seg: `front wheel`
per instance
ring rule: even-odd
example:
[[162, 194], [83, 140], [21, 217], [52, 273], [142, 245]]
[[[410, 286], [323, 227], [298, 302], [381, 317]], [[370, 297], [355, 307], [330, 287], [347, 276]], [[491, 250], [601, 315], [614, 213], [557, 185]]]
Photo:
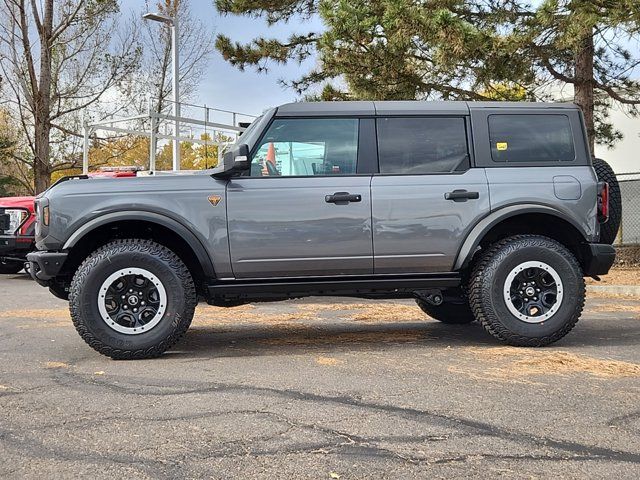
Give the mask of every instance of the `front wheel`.
[[148, 240], [128, 239], [114, 241], [93, 252], [81, 265], [74, 276], [69, 292], [70, 311], [73, 322], [81, 337], [95, 350], [114, 359], [132, 359], [156, 357], [175, 344], [186, 331], [191, 323], [197, 301], [195, 286], [190, 272], [175, 253], [163, 246]]
[[575, 326], [583, 309], [585, 297], [585, 285], [580, 266], [572, 253], [561, 244], [547, 237], [531, 235], [519, 235], [502, 240], [490, 247], [482, 256], [474, 267], [470, 281], [469, 296], [471, 308], [476, 318], [491, 335], [508, 344], [518, 346], [545, 346], [562, 338]]

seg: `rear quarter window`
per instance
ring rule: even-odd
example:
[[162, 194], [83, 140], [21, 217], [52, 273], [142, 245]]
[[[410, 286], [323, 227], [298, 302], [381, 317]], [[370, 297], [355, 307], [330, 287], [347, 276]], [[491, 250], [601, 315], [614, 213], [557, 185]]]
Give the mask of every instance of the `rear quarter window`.
[[488, 116], [489, 135], [492, 158], [494, 162], [533, 163], [564, 162], [574, 161], [576, 156], [569, 116], [558, 114], [535, 114], [531, 115], [513, 114], [497, 114]]

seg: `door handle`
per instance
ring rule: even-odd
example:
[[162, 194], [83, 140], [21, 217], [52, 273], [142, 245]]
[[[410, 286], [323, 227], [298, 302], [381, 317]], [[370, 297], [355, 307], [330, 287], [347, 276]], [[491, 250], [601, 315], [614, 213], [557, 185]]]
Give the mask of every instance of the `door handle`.
[[333, 203], [339, 205], [343, 205], [347, 204], [351, 202], [359, 202], [363, 199], [360, 194], [351, 194], [347, 192], [337, 192], [332, 195], [325, 195], [325, 203]]
[[452, 200], [456, 202], [465, 202], [469, 199], [479, 199], [479, 192], [470, 192], [466, 190], [462, 189], [458, 189], [451, 192], [444, 193], [444, 198], [447, 200]]

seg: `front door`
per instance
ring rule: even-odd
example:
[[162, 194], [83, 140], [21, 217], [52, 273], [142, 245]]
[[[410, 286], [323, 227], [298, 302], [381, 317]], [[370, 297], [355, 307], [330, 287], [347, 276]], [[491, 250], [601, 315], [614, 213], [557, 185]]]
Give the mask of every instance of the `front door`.
[[232, 178], [227, 187], [227, 208], [230, 249], [233, 272], [237, 278], [257, 278], [311, 276], [360, 275], [373, 273], [373, 259], [371, 217], [370, 175], [356, 175], [359, 119], [339, 118], [294, 118], [274, 120], [253, 152], [250, 175]]
[[451, 272], [457, 254], [468, 232], [491, 209], [485, 169], [470, 168], [467, 127], [465, 117], [442, 117], [390, 117], [377, 119], [378, 146], [380, 173], [374, 177], [371, 184], [374, 237], [375, 274]]

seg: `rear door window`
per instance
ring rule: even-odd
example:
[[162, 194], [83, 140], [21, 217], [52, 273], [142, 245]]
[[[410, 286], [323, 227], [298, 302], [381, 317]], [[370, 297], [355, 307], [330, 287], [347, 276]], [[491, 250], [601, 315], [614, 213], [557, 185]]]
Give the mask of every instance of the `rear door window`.
[[569, 119], [566, 115], [554, 114], [537, 114], [533, 115], [511, 114], [500, 114], [488, 116], [489, 135], [492, 159], [496, 162], [517, 162], [528, 163], [573, 161], [576, 157], [572, 132]]
[[388, 117], [377, 119], [378, 146], [379, 154], [380, 173], [387, 174], [426, 174], [449, 173], [468, 170], [469, 166], [469, 160], [466, 129], [464, 118], [460, 117]]

